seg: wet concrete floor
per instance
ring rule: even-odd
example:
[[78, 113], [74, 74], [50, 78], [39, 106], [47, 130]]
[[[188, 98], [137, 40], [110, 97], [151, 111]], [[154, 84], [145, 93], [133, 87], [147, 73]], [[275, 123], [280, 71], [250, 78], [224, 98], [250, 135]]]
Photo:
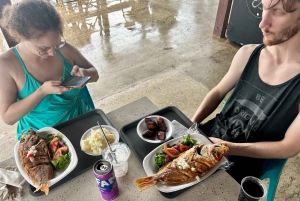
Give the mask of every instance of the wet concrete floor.
[[[219, 0], [129, 0], [125, 1], [107, 0], [81, 0], [81, 4], [75, 1], [64, 3], [60, 8], [56, 3], [55, 7], [62, 16], [65, 25], [64, 38], [78, 48], [82, 53], [98, 70], [100, 77], [97, 83], [87, 84], [96, 107], [101, 109], [106, 113], [110, 112], [142, 97], [148, 97], [159, 109], [170, 105], [178, 107], [184, 114], [191, 118], [197, 108], [207, 92], [217, 84], [227, 71], [234, 55], [240, 46], [225, 39], [216, 38], [212, 35]], [[300, 156], [289, 160], [284, 169], [277, 191], [276, 200], [300, 200], [300, 181], [297, 177], [300, 171]], [[0, 154], [0, 162], [13, 156], [13, 147], [17, 140], [15, 133], [16, 125], [12, 126], [5, 125], [0, 118], [0, 146], [2, 150]], [[0, 37], [0, 53], [9, 48], [1, 34]], [[220, 111], [221, 105], [216, 111]]]

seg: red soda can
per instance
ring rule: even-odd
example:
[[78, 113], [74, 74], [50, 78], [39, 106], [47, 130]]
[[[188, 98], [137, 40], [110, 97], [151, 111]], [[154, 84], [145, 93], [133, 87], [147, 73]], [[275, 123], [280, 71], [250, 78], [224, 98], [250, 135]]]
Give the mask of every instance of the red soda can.
[[116, 178], [114, 172], [112, 164], [109, 161], [101, 159], [94, 164], [93, 168], [93, 172], [103, 199], [108, 201], [111, 200], [115, 199], [118, 195], [119, 191]]

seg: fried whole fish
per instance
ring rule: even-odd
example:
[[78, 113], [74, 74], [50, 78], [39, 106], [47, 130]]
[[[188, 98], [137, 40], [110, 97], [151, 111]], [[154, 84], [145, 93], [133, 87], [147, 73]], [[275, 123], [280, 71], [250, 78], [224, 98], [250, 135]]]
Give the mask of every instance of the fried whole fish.
[[139, 189], [141, 191], [146, 189], [155, 185], [159, 182], [164, 182], [164, 184], [176, 184], [180, 185], [194, 181], [205, 174], [221, 160], [224, 155], [229, 149], [224, 142], [213, 144], [206, 144], [208, 145], [201, 144], [193, 146], [192, 148], [182, 153], [175, 159], [164, 166], [154, 175], [136, 179], [134, 183]]
[[[20, 162], [25, 172], [31, 180], [33, 184], [37, 185], [35, 192], [39, 190], [44, 191], [48, 195], [49, 189], [49, 181], [53, 175], [53, 169], [51, 165], [51, 161], [50, 157], [49, 150], [44, 140], [39, 138], [39, 135], [31, 129], [28, 129], [29, 135], [22, 134], [22, 136], [20, 140], [19, 149]], [[31, 152], [35, 152], [34, 154], [30, 154]]]

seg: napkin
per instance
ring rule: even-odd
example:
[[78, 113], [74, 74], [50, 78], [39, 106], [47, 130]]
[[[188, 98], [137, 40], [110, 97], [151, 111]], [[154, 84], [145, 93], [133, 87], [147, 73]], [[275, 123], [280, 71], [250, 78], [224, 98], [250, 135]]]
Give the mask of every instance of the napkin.
[[25, 180], [19, 172], [18, 172], [16, 167], [13, 167], [9, 166], [5, 168], [0, 168], [0, 199], [3, 200], [12, 200], [21, 198], [23, 188], [25, 183]]
[[173, 120], [172, 123], [173, 127], [173, 131], [172, 136], [174, 138], [180, 137], [184, 135], [191, 134], [201, 134], [200, 130], [198, 128], [197, 124], [195, 123], [189, 128], [187, 128], [183, 125], [177, 121], [175, 120]]

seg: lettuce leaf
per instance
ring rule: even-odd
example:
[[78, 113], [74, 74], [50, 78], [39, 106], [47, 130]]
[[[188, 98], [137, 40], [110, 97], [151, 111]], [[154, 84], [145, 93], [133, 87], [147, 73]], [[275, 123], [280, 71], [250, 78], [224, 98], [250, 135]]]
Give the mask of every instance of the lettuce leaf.
[[70, 163], [71, 161], [71, 155], [68, 151], [68, 153], [58, 157], [58, 159], [56, 161], [52, 160], [51, 162], [56, 170], [62, 169], [66, 169]]
[[63, 141], [62, 136], [62, 134], [61, 133], [57, 133], [56, 136], [59, 140], [60, 141], [62, 141], [65, 145], [65, 141]]
[[49, 134], [45, 137], [41, 139], [45, 139], [44, 140], [46, 144], [50, 142], [54, 137], [56, 135], [52, 134]]
[[156, 153], [155, 157], [154, 157], [156, 165], [156, 166], [159, 170], [165, 163], [166, 153]]
[[49, 134], [45, 137], [41, 137], [43, 140], [44, 138], [44, 140], [46, 144], [50, 142], [55, 136], [59, 139], [59, 141], [63, 142], [65, 145], [65, 142], [62, 137], [62, 134], [60, 133], [55, 134], [57, 135], [53, 134]]
[[183, 140], [182, 144], [190, 147], [192, 147], [198, 142], [196, 140], [191, 138], [189, 133], [187, 136], [182, 136]]

